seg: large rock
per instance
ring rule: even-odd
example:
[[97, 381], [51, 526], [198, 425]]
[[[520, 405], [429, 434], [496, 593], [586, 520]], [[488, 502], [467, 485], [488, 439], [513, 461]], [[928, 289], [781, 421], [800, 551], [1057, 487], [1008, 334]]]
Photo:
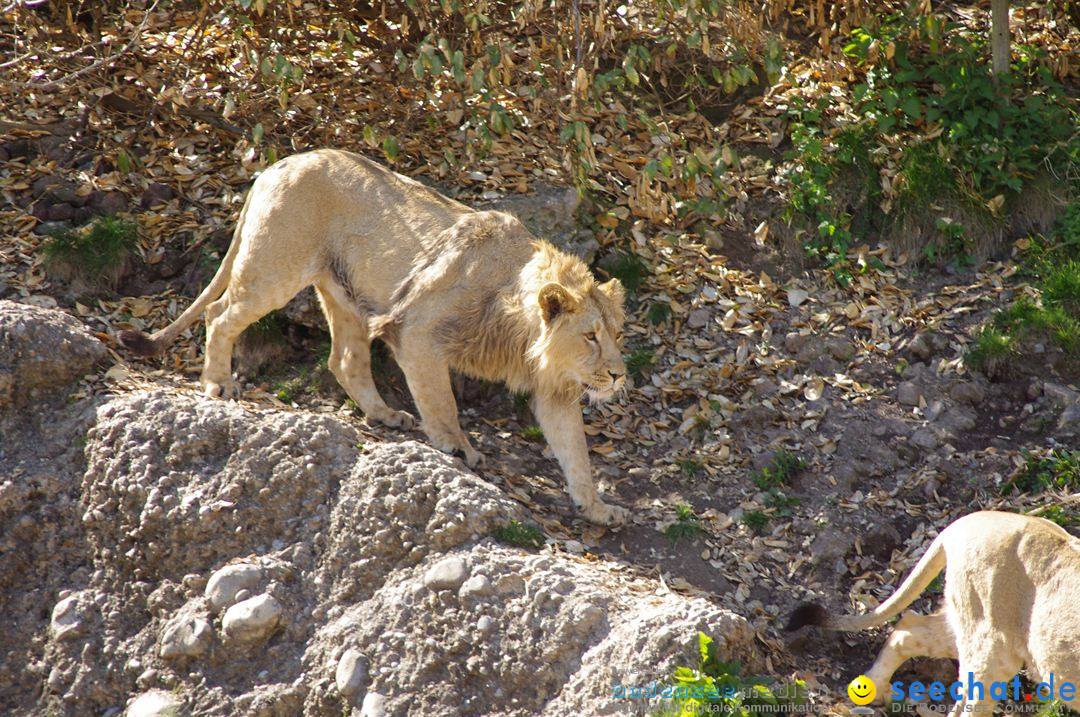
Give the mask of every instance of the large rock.
[[[675, 664], [694, 664], [698, 630], [714, 636], [721, 659], [740, 659], [757, 670], [748, 622], [700, 598], [685, 597], [617, 566], [573, 556], [532, 552], [499, 544], [489, 535], [498, 525], [530, 518], [522, 506], [451, 458], [415, 441], [357, 447], [358, 435], [350, 422], [333, 416], [282, 412], [165, 391], [135, 392], [103, 400], [96, 408], [79, 475], [68, 476], [67, 519], [80, 532], [61, 548], [34, 554], [39, 563], [22, 574], [20, 606], [67, 588], [76, 599], [59, 607], [52, 631], [49, 614], [25, 609], [13, 633], [0, 636], [0, 655], [16, 655], [15, 662], [0, 663], [0, 702], [23, 714], [51, 711], [58, 715], [117, 714], [125, 708], [181, 709], [195, 717], [247, 714], [334, 717], [342, 715], [490, 714], [494, 700], [509, 705], [507, 714], [595, 714], [620, 708], [611, 684], [644, 685], [667, 676]], [[174, 696], [170, 706], [145, 694]]]
[[99, 340], [89, 333], [79, 321], [63, 312], [0, 299], [0, 410], [29, 406], [52, 394], [60, 392], [92, 370], [93, 366], [106, 356], [106, 348]]

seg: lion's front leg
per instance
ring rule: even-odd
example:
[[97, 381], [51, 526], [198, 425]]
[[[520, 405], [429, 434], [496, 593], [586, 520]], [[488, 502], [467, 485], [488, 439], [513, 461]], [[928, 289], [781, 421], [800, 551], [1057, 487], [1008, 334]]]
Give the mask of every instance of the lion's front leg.
[[448, 365], [439, 359], [434, 347], [424, 346], [422, 350], [411, 352], [402, 350], [397, 362], [405, 375], [408, 386], [421, 417], [421, 428], [428, 437], [433, 446], [442, 451], [452, 454], [460, 454], [469, 468], [483, 464], [483, 457], [471, 444], [459, 424], [456, 404], [451, 385]]
[[625, 522], [630, 512], [624, 508], [604, 503], [601, 499], [592, 478], [581, 408], [575, 403], [568, 404], [542, 397], [533, 397], [532, 410], [542, 430], [565, 475], [571, 499], [577, 509], [591, 522], [602, 525], [615, 525]]

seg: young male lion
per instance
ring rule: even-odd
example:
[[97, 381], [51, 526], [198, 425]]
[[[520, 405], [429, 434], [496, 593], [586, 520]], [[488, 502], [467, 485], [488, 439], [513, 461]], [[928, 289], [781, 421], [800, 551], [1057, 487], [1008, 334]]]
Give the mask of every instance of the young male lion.
[[[944, 567], [945, 571], [944, 608], [929, 616], [905, 613], [866, 676], [877, 686], [878, 701], [891, 691], [884, 689], [897, 668], [910, 657], [921, 656], [959, 659], [958, 684], [953, 683], [954, 717], [969, 712], [991, 716], [1002, 691], [993, 692], [994, 683], [1006, 683], [1024, 666], [1033, 682], [1053, 682], [1055, 690], [1070, 681], [1074, 690], [1053, 694], [1075, 710], [1080, 708], [1080, 602], [1075, 594], [1080, 587], [1080, 541], [1056, 524], [1042, 518], [986, 510], [962, 517], [943, 529], [909, 575], [892, 596], [871, 612], [860, 616], [835, 616], [817, 604], [802, 604], [795, 610], [787, 627], [790, 631], [811, 623], [833, 630], [854, 631], [882, 625], [914, 601]], [[979, 681], [982, 688], [968, 686]]]
[[462, 454], [470, 467], [482, 460], [460, 427], [449, 375], [451, 368], [484, 379], [505, 381], [514, 391], [531, 392], [534, 413], [567, 479], [570, 497], [588, 520], [605, 525], [624, 521], [627, 510], [602, 502], [593, 483], [579, 402], [583, 393], [595, 400], [609, 398], [626, 383], [621, 344], [624, 292], [617, 279], [598, 285], [583, 262], [535, 239], [514, 217], [496, 212], [478, 212], [356, 154], [335, 150], [319, 150], [286, 158], [267, 169], [253, 184], [240, 215], [229, 250], [209, 285], [178, 319], [149, 337], [129, 330], [118, 337], [131, 351], [154, 356], [206, 312], [207, 334], [202, 384], [207, 395], [232, 395], [231, 360], [234, 341], [247, 326], [287, 302], [307, 285], [314, 285], [330, 327], [332, 344], [328, 367], [367, 416], [393, 426], [412, 426], [410, 414], [387, 407], [376, 389], [370, 371], [371, 326], [393, 349], [422, 418], [422, 428], [436, 448]]

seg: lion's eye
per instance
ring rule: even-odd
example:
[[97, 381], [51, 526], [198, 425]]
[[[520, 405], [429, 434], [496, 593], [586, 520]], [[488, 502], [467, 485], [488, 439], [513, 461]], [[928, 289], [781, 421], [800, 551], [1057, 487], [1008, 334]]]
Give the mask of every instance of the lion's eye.
[[585, 332], [584, 336], [587, 340], [591, 342], [596, 340], [596, 333], [591, 331], [586, 333]]

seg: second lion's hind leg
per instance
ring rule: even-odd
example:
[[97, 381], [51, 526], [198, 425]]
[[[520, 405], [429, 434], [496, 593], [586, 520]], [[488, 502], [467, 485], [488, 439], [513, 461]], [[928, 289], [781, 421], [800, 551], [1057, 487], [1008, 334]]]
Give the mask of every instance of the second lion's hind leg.
[[873, 666], [866, 672], [866, 676], [878, 686], [878, 693], [874, 703], [883, 703], [885, 695], [883, 686], [888, 684], [893, 673], [907, 660], [914, 657], [949, 658], [956, 659], [958, 655], [956, 639], [943, 611], [926, 616], [910, 612], [901, 617], [879, 654]]

